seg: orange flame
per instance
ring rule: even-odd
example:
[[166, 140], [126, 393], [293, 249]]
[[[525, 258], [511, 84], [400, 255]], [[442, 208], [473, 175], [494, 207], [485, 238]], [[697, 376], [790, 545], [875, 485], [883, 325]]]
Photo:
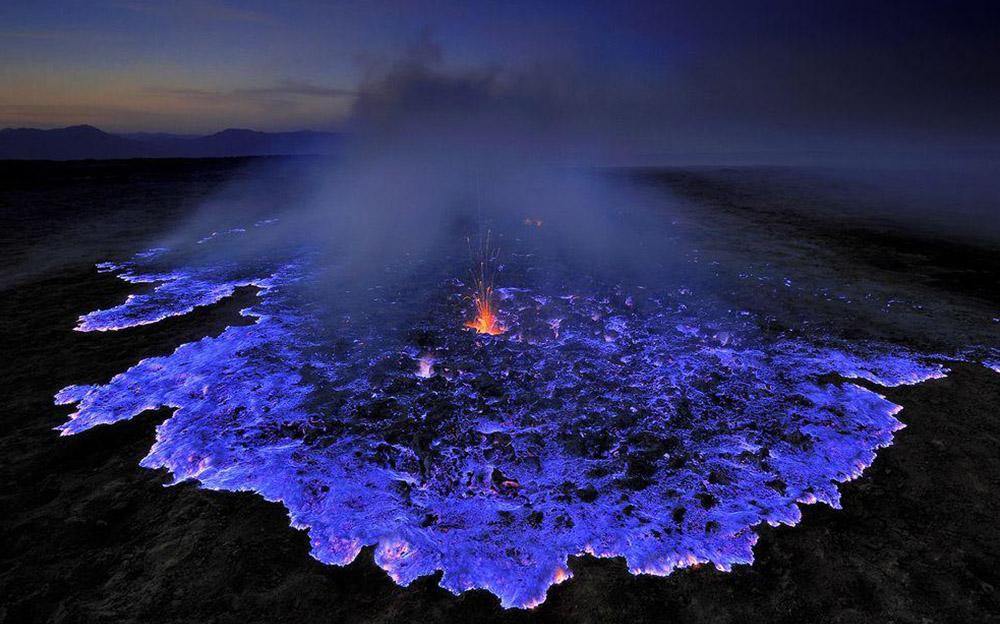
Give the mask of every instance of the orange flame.
[[506, 330], [497, 318], [493, 308], [492, 299], [492, 288], [487, 288], [483, 293], [477, 294], [474, 298], [477, 311], [477, 317], [472, 321], [466, 322], [464, 326], [475, 330], [479, 333], [493, 335], [499, 335], [505, 332]]
[[477, 314], [474, 320], [465, 323], [465, 327], [473, 329], [480, 334], [498, 335], [504, 333], [506, 329], [497, 317], [494, 302], [493, 280], [498, 251], [491, 246], [489, 230], [485, 238], [481, 239], [476, 266], [472, 276], [475, 287], [475, 292], [472, 297], [476, 308]]

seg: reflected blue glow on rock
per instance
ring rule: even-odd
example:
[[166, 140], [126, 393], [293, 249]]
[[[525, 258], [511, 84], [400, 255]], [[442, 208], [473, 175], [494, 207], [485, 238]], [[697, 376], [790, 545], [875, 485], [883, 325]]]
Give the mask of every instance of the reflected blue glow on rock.
[[494, 593], [506, 608], [540, 604], [550, 586], [569, 577], [569, 555], [624, 556], [631, 572], [663, 575], [692, 564], [709, 563], [722, 570], [752, 562], [756, 525], [799, 522], [799, 503], [840, 504], [837, 484], [858, 477], [903, 424], [895, 417], [900, 407], [845, 377], [888, 386], [943, 376], [945, 369], [897, 348], [870, 343], [851, 345], [822, 337], [772, 337], [747, 313], [720, 311], [685, 288], [659, 293], [593, 285], [555, 293], [514, 286], [501, 291], [500, 307], [507, 334], [482, 337], [461, 327], [469, 312], [461, 282], [432, 284], [427, 317], [390, 339], [372, 316], [345, 314], [332, 321], [309, 312], [296, 285], [320, 278], [308, 260], [261, 263], [254, 267], [204, 264], [154, 270], [143, 263], [169, 261], [169, 252], [104, 267], [130, 282], [156, 284], [154, 290], [81, 317], [78, 331], [115, 330], [150, 323], [219, 301], [245, 285], [259, 288], [255, 304], [242, 313], [257, 320], [180, 347], [171, 354], [144, 360], [103, 385], [66, 387], [56, 401], [77, 407], [60, 431], [67, 436], [164, 406], [177, 409], [157, 430], [155, 443], [141, 465], [169, 470], [176, 482], [194, 478], [208, 489], [255, 492], [288, 508], [292, 526], [309, 531], [313, 556], [328, 564], [345, 565], [365, 546], [375, 546], [375, 561], [400, 585], [442, 569], [441, 585], [456, 593], [479, 587]]

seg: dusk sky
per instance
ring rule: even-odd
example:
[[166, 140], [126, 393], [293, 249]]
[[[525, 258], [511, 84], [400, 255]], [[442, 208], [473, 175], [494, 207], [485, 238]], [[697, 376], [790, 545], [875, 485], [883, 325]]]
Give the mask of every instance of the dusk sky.
[[358, 94], [387, 74], [385, 68], [418, 59], [443, 75], [488, 72], [508, 84], [536, 80], [564, 83], [558, 89], [590, 123], [643, 150], [790, 147], [810, 149], [831, 144], [987, 146], [1000, 135], [1000, 3], [942, 2], [933, 3], [752, 1], [572, 2], [269, 2], [225, 0], [114, 0], [49, 2], [5, 0], [0, 9], [0, 126], [55, 127], [86, 123], [111, 131], [206, 133], [234, 126], [264, 130], [339, 129], [357, 114]]

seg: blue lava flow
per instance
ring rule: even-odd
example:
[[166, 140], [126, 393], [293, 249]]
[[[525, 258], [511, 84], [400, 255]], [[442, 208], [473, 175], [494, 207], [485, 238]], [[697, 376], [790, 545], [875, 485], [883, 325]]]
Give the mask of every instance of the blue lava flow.
[[160, 321], [220, 301], [242, 286], [258, 289], [254, 304], [241, 312], [253, 321], [138, 363], [103, 385], [66, 387], [56, 399], [77, 409], [59, 429], [66, 436], [163, 407], [176, 408], [160, 427], [143, 467], [168, 469], [176, 483], [193, 478], [209, 490], [253, 491], [288, 508], [292, 526], [308, 531], [314, 557], [327, 564], [346, 565], [366, 546], [375, 546], [375, 561], [401, 586], [440, 569], [442, 586], [455, 593], [481, 587], [498, 596], [503, 607], [529, 607], [544, 601], [548, 587], [569, 578], [568, 556], [624, 557], [632, 573], [665, 575], [678, 568], [707, 563], [723, 570], [752, 562], [756, 525], [799, 522], [799, 503], [839, 504], [838, 483], [857, 478], [900, 428], [899, 407], [851, 378], [886, 386], [914, 383], [946, 374], [942, 366], [893, 346], [767, 333], [752, 314], [721, 310], [687, 289], [630, 291], [592, 283], [556, 293], [508, 283], [497, 304], [507, 333], [486, 337], [462, 327], [470, 313], [464, 285], [452, 279], [422, 289], [427, 313], [389, 338], [385, 319], [376, 312], [345, 311], [323, 316], [304, 287], [322, 275], [309, 254], [239, 263], [171, 264], [171, 251], [154, 250], [125, 263], [100, 267], [147, 288], [118, 306], [82, 316], [78, 331], [119, 330]]

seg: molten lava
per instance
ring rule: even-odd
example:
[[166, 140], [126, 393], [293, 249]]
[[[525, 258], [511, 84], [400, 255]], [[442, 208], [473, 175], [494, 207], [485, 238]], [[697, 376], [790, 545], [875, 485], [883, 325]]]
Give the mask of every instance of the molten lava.
[[482, 291], [474, 297], [477, 311], [477, 315], [475, 319], [466, 323], [466, 327], [474, 329], [479, 333], [494, 335], [503, 334], [506, 330], [496, 316], [492, 302], [492, 289], [488, 288]]
[[497, 335], [504, 333], [506, 329], [499, 320], [496, 315], [493, 286], [499, 251], [492, 245], [489, 230], [486, 236], [480, 240], [479, 249], [474, 252], [475, 261], [472, 279], [475, 286], [475, 293], [471, 296], [476, 308], [477, 314], [474, 320], [465, 323], [465, 327], [473, 329], [482, 334]]

